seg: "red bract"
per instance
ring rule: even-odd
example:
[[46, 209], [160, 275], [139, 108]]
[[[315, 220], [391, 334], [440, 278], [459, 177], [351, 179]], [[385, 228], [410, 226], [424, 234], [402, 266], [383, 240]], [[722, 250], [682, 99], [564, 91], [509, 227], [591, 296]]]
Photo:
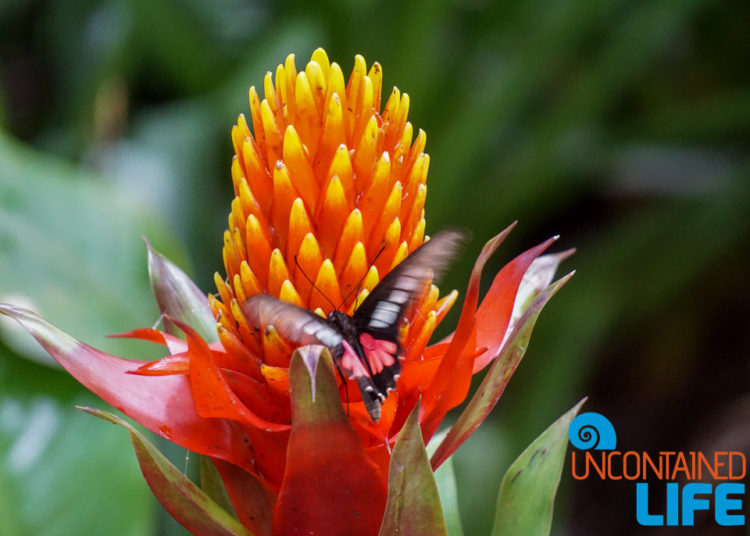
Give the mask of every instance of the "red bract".
[[[149, 248], [149, 267], [156, 296], [169, 324], [179, 326], [186, 341], [157, 330], [141, 329], [123, 335], [165, 344], [169, 352], [162, 360], [148, 363], [120, 359], [98, 351], [63, 334], [32, 313], [8, 306], [0, 310], [20, 321], [73, 376], [112, 405], [155, 432], [214, 461], [239, 520], [256, 535], [319, 534], [377, 535], [385, 509], [391, 456], [400, 431], [420, 400], [408, 437], [430, 440], [448, 412], [466, 400], [472, 375], [491, 364], [504, 372], [438, 450], [431, 466], [437, 468], [486, 417], [518, 363], [539, 310], [564, 281], [548, 287], [562, 255], [539, 257], [553, 238], [516, 257], [499, 272], [480, 304], [479, 289], [483, 266], [509, 232], [510, 227], [486, 243], [472, 271], [457, 327], [445, 340], [429, 346], [429, 339], [456, 299], [455, 291], [441, 298], [437, 286], [429, 285], [408, 313], [401, 329], [402, 375], [384, 403], [380, 421], [374, 422], [366, 411], [354, 381], [338, 387], [329, 359], [319, 362], [320, 350], [306, 349], [293, 359], [294, 346], [269, 325], [256, 331], [241, 312], [245, 298], [262, 292], [326, 315], [336, 306], [350, 314], [379, 280], [425, 240], [424, 206], [429, 158], [424, 154], [425, 136], [421, 130], [412, 144], [412, 127], [406, 119], [410, 100], [395, 89], [380, 113], [381, 68], [375, 63], [369, 71], [359, 55], [347, 85], [340, 70], [319, 48], [303, 71], [297, 72], [292, 56], [264, 81], [265, 99], [261, 102], [253, 88], [249, 91], [253, 133], [242, 115], [232, 133], [236, 154], [232, 168], [235, 195], [223, 246], [227, 277], [216, 276], [219, 297], [205, 297], [180, 270]], [[196, 525], [162, 490], [168, 480], [143, 469], [150, 484], [179, 520], [192, 530], [207, 534], [209, 524]], [[211, 522], [232, 534], [220, 515]], [[211, 314], [218, 330], [210, 331]], [[406, 482], [401, 474], [391, 482]], [[394, 527], [393, 517], [383, 526]]]

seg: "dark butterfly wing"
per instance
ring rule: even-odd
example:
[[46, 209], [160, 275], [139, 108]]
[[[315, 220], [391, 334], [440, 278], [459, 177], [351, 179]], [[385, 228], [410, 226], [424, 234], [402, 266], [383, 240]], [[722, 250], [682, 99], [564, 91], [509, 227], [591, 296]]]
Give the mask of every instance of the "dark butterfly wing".
[[367, 331], [379, 339], [397, 341], [399, 323], [411, 303], [420, 296], [427, 282], [432, 278], [436, 280], [445, 270], [464, 239], [464, 233], [454, 230], [447, 230], [437, 234], [417, 249], [386, 275], [370, 293], [354, 313], [353, 318], [359, 329]]
[[428, 281], [437, 278], [442, 274], [457, 251], [464, 238], [464, 234], [454, 230], [448, 230], [437, 234], [406, 258], [380, 281], [354, 313], [353, 323], [359, 331], [359, 341], [371, 373], [371, 378], [381, 402], [385, 399], [387, 392], [395, 387], [396, 379], [400, 373], [398, 333], [400, 322], [410, 304], [419, 297]]
[[357, 333], [349, 317], [343, 313], [334, 313], [339, 321], [334, 324], [307, 310], [279, 300], [268, 295], [260, 294], [248, 298], [242, 306], [243, 313], [254, 326], [260, 327], [272, 326], [286, 339], [300, 345], [321, 344], [329, 348], [339, 370], [349, 379], [356, 379], [366, 408], [373, 420], [378, 421], [380, 416], [380, 404], [385, 397], [373, 381], [366, 359], [365, 354], [356, 337]]
[[254, 326], [261, 327], [272, 325], [284, 338], [300, 345], [315, 344], [322, 344], [332, 350], [340, 347], [343, 339], [341, 334], [318, 315], [310, 311], [282, 301], [265, 294], [259, 294], [248, 298], [241, 307], [246, 317]]

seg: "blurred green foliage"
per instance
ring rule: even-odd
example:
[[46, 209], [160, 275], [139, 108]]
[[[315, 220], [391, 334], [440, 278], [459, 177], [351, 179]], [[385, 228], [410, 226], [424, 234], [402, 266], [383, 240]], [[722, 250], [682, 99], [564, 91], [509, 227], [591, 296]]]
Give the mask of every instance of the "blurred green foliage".
[[[470, 264], [482, 242], [517, 218], [521, 222], [494, 261], [494, 268], [552, 234], [561, 234], [560, 248], [577, 247], [579, 253], [563, 267], [579, 271], [542, 314], [527, 356], [492, 418], [457, 454], [454, 463], [465, 534], [489, 534], [500, 476], [513, 458], [566, 408], [588, 393], [588, 407], [608, 415], [632, 449], [700, 448], [715, 442], [724, 450], [750, 450], [748, 395], [750, 195], [750, 38], [747, 29], [750, 5], [736, 0], [570, 1], [376, 2], [372, 0], [305, 2], [165, 0], [16, 0], [0, 3], [0, 215], [0, 299], [25, 296], [51, 321], [98, 347], [134, 356], [150, 350], [142, 346], [119, 346], [102, 335], [153, 324], [158, 314], [148, 295], [143, 233], [166, 255], [192, 271], [201, 289], [213, 292], [212, 273], [221, 269], [221, 239], [231, 194], [229, 129], [240, 112], [248, 113], [247, 90], [293, 51], [299, 68], [319, 45], [348, 73], [356, 53], [383, 64], [385, 92], [394, 84], [411, 95], [411, 123], [427, 131], [431, 161], [428, 231], [455, 225], [472, 229], [474, 243], [444, 287], [464, 289]], [[180, 534], [153, 513], [124, 434], [71, 409], [91, 399], [64, 374], [21, 358], [32, 351], [2, 324], [4, 346], [0, 346], [0, 509], [1, 534], [72, 534], [46, 521], [63, 513], [86, 534]], [[566, 481], [555, 519], [561, 534], [637, 533], [629, 494]], [[36, 436], [33, 458], [17, 459], [22, 439]], [[86, 482], [85, 500], [68, 492], [73, 481]], [[598, 502], [607, 505], [607, 519], [591, 515]]]

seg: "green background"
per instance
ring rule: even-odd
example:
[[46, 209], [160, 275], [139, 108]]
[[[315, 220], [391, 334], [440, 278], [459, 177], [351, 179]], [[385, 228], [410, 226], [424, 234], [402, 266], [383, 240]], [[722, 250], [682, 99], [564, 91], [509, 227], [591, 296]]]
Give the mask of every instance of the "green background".
[[[149, 294], [142, 235], [193, 275], [200, 288], [213, 293], [212, 273], [221, 268], [221, 245], [230, 199], [231, 126], [240, 112], [248, 114], [247, 89], [294, 52], [299, 69], [319, 45], [349, 74], [356, 53], [383, 65], [385, 94], [394, 84], [411, 96], [410, 121], [426, 131], [431, 159], [427, 212], [429, 232], [453, 225], [471, 229], [474, 241], [442, 287], [464, 290], [471, 263], [484, 241], [516, 219], [520, 223], [492, 262], [492, 272], [516, 254], [557, 233], [559, 250], [576, 247], [579, 252], [560, 269], [578, 272], [541, 315], [526, 358], [490, 420], [456, 455], [458, 494], [465, 534], [489, 534], [500, 477], [512, 459], [540, 432], [581, 397], [591, 396], [583, 411], [600, 411], [614, 423], [622, 450], [749, 450], [750, 242], [750, 3], [738, 1], [493, 1], [375, 2], [370, 0], [306, 2], [166, 0], [54, 1], [11, 0], [0, 3], [0, 301], [30, 305], [59, 327], [99, 348], [133, 357], [155, 356], [149, 346], [106, 339], [106, 334], [154, 324], [159, 314]], [[155, 506], [139, 474], [125, 432], [73, 410], [74, 404], [98, 404], [61, 371], [52, 368], [30, 338], [2, 321], [0, 361], [0, 535], [131, 534], [182, 534]], [[634, 486], [573, 481], [566, 467], [554, 525], [557, 534], [662, 534], [636, 527]], [[713, 519], [699, 517], [695, 534], [712, 534]], [[172, 456], [185, 464], [183, 450]]]

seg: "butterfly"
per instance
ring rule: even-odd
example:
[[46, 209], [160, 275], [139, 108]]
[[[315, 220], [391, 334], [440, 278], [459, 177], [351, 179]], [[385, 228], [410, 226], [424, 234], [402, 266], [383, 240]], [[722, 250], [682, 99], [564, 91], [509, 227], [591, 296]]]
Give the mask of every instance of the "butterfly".
[[351, 316], [337, 309], [331, 312], [326, 319], [306, 309], [281, 301], [266, 294], [258, 294], [247, 299], [242, 306], [245, 316], [257, 326], [273, 326], [282, 337], [299, 345], [320, 344], [328, 347], [340, 374], [357, 381], [366, 409], [375, 423], [380, 419], [381, 406], [390, 390], [394, 389], [400, 372], [401, 347], [398, 338], [400, 324], [410, 305], [418, 299], [428, 284], [445, 270], [464, 239], [464, 232], [448, 230], [437, 234], [414, 251], [388, 273], [372, 290]]

